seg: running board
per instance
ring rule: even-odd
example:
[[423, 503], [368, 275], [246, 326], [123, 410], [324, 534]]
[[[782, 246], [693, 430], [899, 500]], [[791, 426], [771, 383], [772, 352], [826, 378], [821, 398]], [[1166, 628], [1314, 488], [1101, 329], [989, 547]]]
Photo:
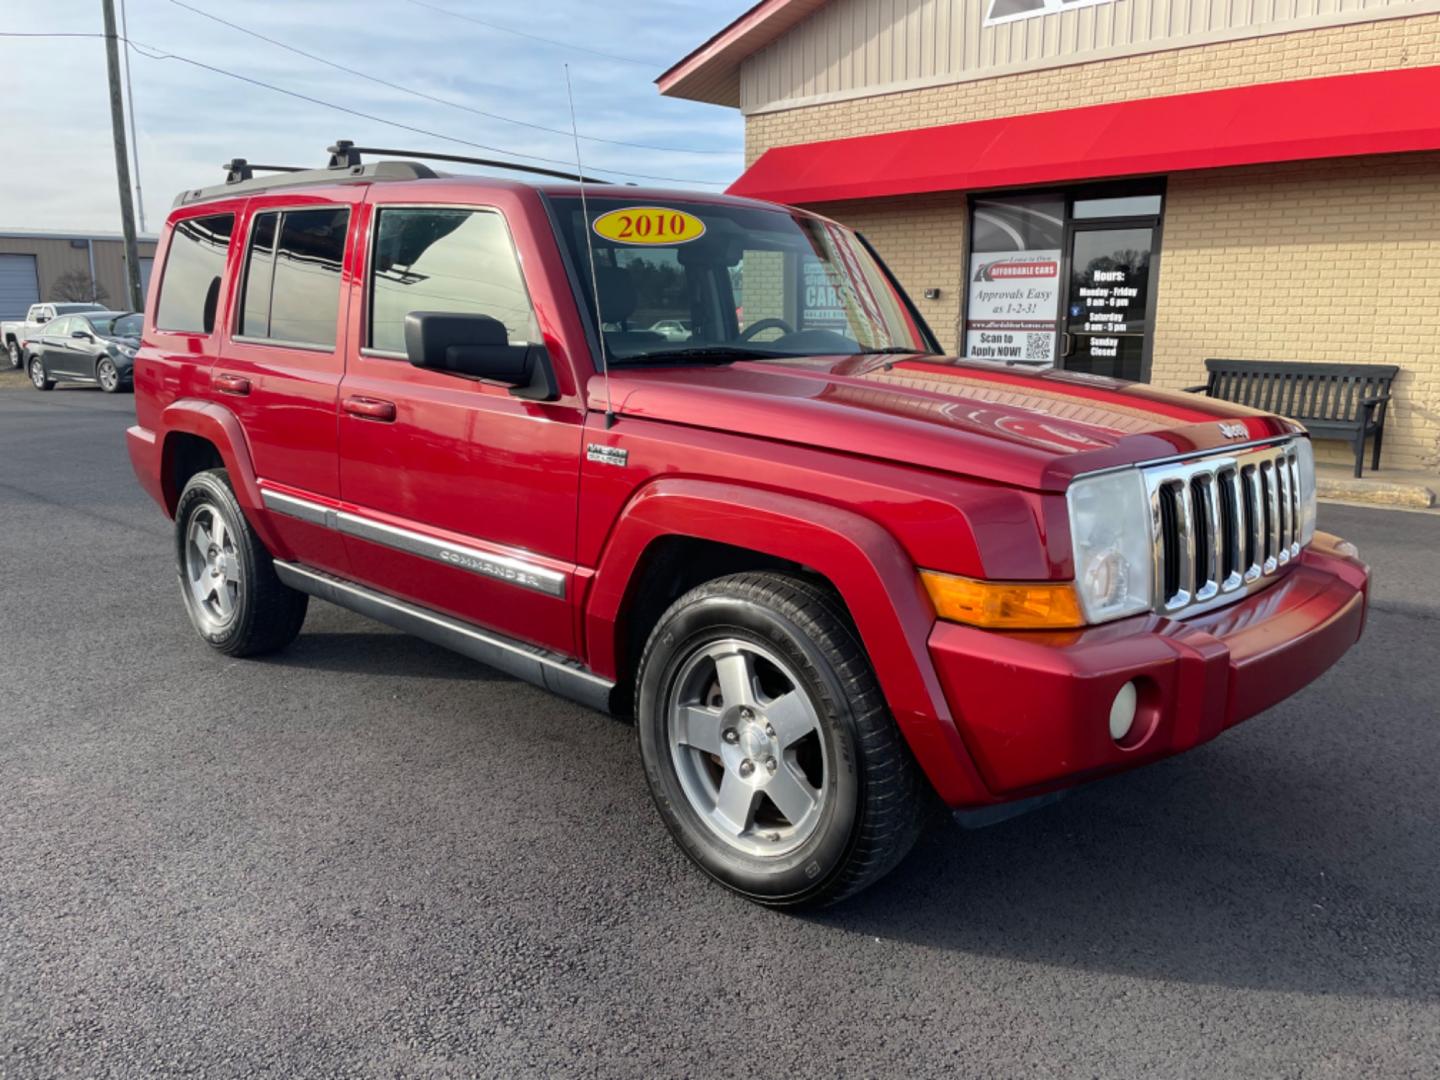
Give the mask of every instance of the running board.
[[599, 711], [608, 712], [614, 683], [590, 672], [576, 662], [548, 650], [484, 630], [467, 623], [310, 568], [274, 560], [276, 575], [288, 586], [469, 657], [491, 667]]

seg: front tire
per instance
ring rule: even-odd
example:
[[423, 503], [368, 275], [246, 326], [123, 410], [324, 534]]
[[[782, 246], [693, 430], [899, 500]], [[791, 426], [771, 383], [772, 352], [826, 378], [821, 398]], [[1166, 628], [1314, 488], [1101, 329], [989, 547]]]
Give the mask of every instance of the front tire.
[[102, 390], [109, 394], [117, 393], [121, 387], [121, 377], [118, 369], [112, 359], [102, 358], [96, 366], [96, 380]]
[[836, 594], [799, 576], [748, 572], [718, 579], [688, 592], [665, 613], [650, 637], [637, 671], [637, 727], [646, 776], [661, 815], [682, 850], [712, 878], [753, 901], [776, 907], [818, 906], [839, 901], [879, 879], [902, 860], [918, 835], [931, 799], [927, 785], [891, 717], [858, 636]]
[[181, 591], [192, 624], [203, 639], [215, 650], [234, 657], [260, 655], [285, 647], [299, 634], [307, 611], [308, 596], [283, 584], [275, 574], [272, 558], [250, 526], [231, 489], [225, 469], [202, 471], [190, 479], [178, 500], [176, 515], [176, 552]]
[[30, 379], [35, 388], [42, 391], [49, 391], [55, 389], [55, 381], [49, 378], [45, 371], [42, 360], [38, 357], [31, 357], [29, 364], [29, 373]]

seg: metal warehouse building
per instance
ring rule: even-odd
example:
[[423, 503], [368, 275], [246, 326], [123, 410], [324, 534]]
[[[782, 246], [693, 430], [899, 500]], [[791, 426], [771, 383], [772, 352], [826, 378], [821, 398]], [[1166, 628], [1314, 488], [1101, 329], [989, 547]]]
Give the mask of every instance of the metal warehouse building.
[[[120, 234], [73, 233], [0, 228], [0, 319], [22, 318], [30, 304], [61, 298], [54, 295], [57, 283], [96, 282], [102, 291], [102, 301], [122, 308], [126, 306], [126, 283], [124, 245]], [[141, 237], [139, 247], [142, 288], [147, 288], [156, 244], [154, 237]], [[91, 299], [73, 294], [65, 299]]]
[[[1440, 2], [1419, 0], [764, 0], [659, 77], [661, 93], [738, 108], [745, 116], [747, 168], [731, 192], [810, 207], [863, 230], [895, 270], [947, 348], [967, 355], [1184, 386], [1204, 382], [1206, 358], [1394, 363], [1401, 367], [1385, 435], [1385, 466], [1440, 471]], [[1321, 454], [1342, 460], [1346, 450], [1333, 442]]]

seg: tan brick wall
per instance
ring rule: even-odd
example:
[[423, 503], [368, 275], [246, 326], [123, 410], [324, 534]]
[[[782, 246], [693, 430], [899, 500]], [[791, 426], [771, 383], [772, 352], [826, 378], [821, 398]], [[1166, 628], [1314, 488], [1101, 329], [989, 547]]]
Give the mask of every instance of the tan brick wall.
[[766, 113], [749, 115], [746, 125], [746, 161], [751, 164], [765, 149], [776, 146], [1157, 96], [1330, 75], [1440, 64], [1440, 15], [1425, 15], [1166, 51]]
[[[870, 240], [915, 303], [946, 351], [955, 352], [958, 340], [966, 255], [967, 199], [963, 193], [918, 196], [877, 201], [835, 202], [811, 207], [816, 211], [859, 230]], [[939, 288], [941, 294], [937, 300], [925, 300], [922, 293], [928, 288]]]
[[[1202, 382], [1206, 357], [1396, 363], [1402, 368], [1387, 424], [1383, 464], [1385, 468], [1440, 469], [1440, 152], [1177, 174], [1169, 178], [1160, 267], [1152, 381], [1171, 388]], [[1344, 444], [1331, 441], [1317, 444], [1326, 460], [1346, 460]]]

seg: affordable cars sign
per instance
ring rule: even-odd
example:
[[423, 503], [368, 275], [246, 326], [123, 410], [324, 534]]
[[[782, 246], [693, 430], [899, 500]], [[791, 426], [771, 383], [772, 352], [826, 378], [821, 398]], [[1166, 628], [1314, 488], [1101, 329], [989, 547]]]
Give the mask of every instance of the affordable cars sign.
[[1010, 361], [1038, 367], [1052, 367], [1055, 361], [1056, 325], [1060, 293], [1060, 250], [1054, 249], [973, 254], [966, 321], [965, 356], [972, 359]]

